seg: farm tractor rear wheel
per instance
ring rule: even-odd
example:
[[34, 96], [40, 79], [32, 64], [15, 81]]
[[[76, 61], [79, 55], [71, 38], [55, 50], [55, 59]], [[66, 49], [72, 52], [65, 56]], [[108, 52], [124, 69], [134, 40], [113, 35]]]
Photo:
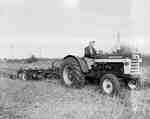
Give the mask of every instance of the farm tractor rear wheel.
[[84, 86], [85, 82], [84, 75], [81, 70], [80, 67], [79, 63], [74, 59], [74, 58], [70, 57], [66, 59], [65, 58], [63, 63], [62, 66], [61, 77], [62, 75], [61, 81], [64, 85], [68, 87], [81, 88]]
[[110, 96], [117, 96], [119, 94], [120, 88], [120, 83], [117, 77], [113, 74], [105, 74], [100, 80], [100, 86], [102, 93]]

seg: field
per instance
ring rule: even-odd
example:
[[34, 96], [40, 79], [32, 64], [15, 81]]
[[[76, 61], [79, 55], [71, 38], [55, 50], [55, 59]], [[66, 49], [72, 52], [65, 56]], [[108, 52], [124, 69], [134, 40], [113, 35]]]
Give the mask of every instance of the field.
[[[31, 67], [35, 66], [44, 67], [51, 66], [51, 61], [42, 61], [44, 62], [33, 63], [35, 64], [26, 65], [19, 63], [12, 63], [0, 62], [0, 119], [150, 119], [150, 90], [148, 85], [143, 84], [143, 88], [135, 91], [131, 91], [123, 90], [120, 98], [115, 97], [115, 98], [108, 97], [101, 94], [97, 85], [88, 84], [82, 89], [73, 89], [62, 86], [59, 79], [53, 79], [38, 81], [22, 81], [18, 79], [16, 80], [12, 80], [5, 76], [5, 72], [10, 73], [15, 73], [18, 68], [22, 66], [31, 66]], [[148, 81], [150, 76], [149, 77], [150, 66], [145, 66], [143, 70], [143, 74], [142, 78]]]

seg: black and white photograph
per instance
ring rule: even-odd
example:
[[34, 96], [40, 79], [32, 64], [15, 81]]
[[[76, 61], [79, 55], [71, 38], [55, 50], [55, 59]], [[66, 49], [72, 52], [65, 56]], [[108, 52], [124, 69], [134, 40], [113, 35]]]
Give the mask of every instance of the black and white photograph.
[[150, 39], [150, 0], [0, 0], [0, 119], [150, 119]]

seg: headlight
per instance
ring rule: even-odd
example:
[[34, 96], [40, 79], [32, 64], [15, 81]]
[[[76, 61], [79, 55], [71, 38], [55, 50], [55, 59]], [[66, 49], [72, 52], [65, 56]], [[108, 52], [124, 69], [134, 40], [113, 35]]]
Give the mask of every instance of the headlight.
[[136, 54], [133, 54], [132, 57], [132, 59], [140, 59], [140, 55]]

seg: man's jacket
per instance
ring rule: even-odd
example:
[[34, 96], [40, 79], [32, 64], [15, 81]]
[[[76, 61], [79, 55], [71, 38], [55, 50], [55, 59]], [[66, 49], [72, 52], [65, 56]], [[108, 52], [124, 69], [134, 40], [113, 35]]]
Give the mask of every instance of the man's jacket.
[[85, 57], [87, 57], [91, 58], [95, 57], [97, 53], [96, 52], [95, 48], [93, 47], [88, 46], [86, 47], [84, 53], [85, 51]]

